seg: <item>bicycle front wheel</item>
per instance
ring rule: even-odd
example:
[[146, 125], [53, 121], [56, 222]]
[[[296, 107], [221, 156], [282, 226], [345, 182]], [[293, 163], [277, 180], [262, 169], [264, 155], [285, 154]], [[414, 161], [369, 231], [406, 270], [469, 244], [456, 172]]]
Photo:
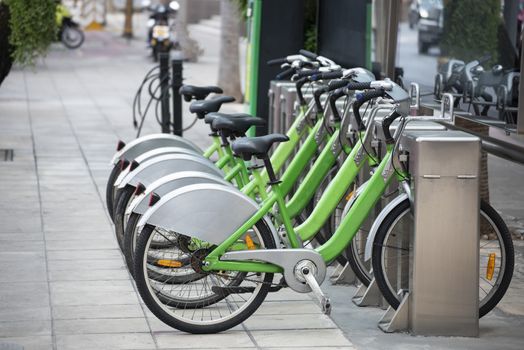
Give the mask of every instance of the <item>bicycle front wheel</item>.
[[[393, 308], [397, 309], [400, 304], [400, 299], [396, 292], [400, 289], [408, 290], [410, 255], [410, 245], [409, 240], [413, 233], [413, 217], [408, 198], [393, 209], [386, 217], [379, 228], [374, 241], [372, 257], [373, 272], [379, 288], [384, 297]], [[487, 202], [481, 201], [480, 210], [480, 225], [482, 233], [479, 248], [479, 317], [483, 317], [495, 307], [505, 294], [511, 281], [514, 265], [514, 249], [510, 234], [504, 222], [500, 216]], [[489, 258], [494, 259], [493, 271], [487, 274]], [[399, 264], [405, 268], [388, 268], [392, 264]]]

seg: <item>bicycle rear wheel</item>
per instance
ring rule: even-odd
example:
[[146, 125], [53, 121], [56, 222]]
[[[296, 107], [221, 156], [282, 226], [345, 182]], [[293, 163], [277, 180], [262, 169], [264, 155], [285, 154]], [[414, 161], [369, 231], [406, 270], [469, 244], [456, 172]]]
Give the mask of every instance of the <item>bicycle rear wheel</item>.
[[116, 180], [122, 171], [120, 162], [118, 162], [113, 168], [109, 176], [108, 181], [106, 185], [106, 204], [108, 212], [112, 221], [114, 222], [114, 199], [115, 193], [114, 184]]
[[[510, 234], [504, 222], [500, 216], [488, 203], [481, 201], [480, 209], [481, 227], [485, 228], [480, 240], [479, 287], [479, 317], [484, 316], [495, 307], [505, 294], [511, 281], [514, 267], [514, 249]], [[398, 308], [400, 301], [396, 291], [400, 289], [408, 289], [408, 281], [409, 267], [401, 270], [388, 271], [389, 262], [406, 266], [410, 265], [410, 251], [409, 238], [413, 231], [413, 216], [411, 211], [408, 198], [393, 209], [386, 217], [379, 228], [373, 244], [373, 253], [372, 257], [373, 271], [378, 287], [385, 298], [394, 309]], [[487, 268], [490, 257], [496, 258], [493, 273], [487, 276]]]
[[[207, 272], [200, 270], [200, 263], [209, 251], [213, 249], [211, 245], [188, 236], [192, 246], [190, 265], [178, 263], [175, 257], [166, 255], [162, 258], [164, 266], [171, 264], [173, 269], [186, 269], [204, 275], [200, 279], [179, 284], [158, 283], [152, 276], [150, 266], [150, 254], [152, 250], [152, 243], [161, 232], [151, 225], [146, 225], [140, 234], [137, 243], [135, 254], [135, 279], [138, 290], [144, 302], [153, 313], [166, 324], [179, 330], [191, 333], [217, 333], [233, 327], [247, 319], [262, 303], [269, 291], [273, 280], [273, 274], [263, 273], [241, 273], [233, 271]], [[260, 221], [250, 230], [245, 233], [242, 238], [248, 245], [257, 249], [272, 249], [276, 247], [272, 234], [264, 222]]]

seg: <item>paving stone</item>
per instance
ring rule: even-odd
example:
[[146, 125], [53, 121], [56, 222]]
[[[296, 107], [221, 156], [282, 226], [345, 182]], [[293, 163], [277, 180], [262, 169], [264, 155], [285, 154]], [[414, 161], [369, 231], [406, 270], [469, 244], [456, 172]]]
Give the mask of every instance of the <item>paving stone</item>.
[[[51, 312], [49, 306], [35, 307], [26, 306], [16, 307], [11, 307], [8, 305], [0, 305], [0, 322], [26, 321], [45, 320], [51, 320]], [[48, 299], [48, 296], [43, 296]]]
[[84, 250], [80, 251], [62, 250], [52, 250], [47, 252], [48, 261], [55, 260], [72, 260], [77, 258], [94, 260], [99, 259], [105, 260], [106, 259], [117, 259], [122, 257], [121, 253], [119, 249], [113, 249], [109, 250]]
[[49, 271], [49, 281], [85, 281], [108, 280], [129, 280], [130, 277], [126, 269], [115, 269], [111, 270], [106, 269], [102, 270], [91, 270], [73, 271], [73, 272], [65, 270], [57, 271]]
[[116, 239], [102, 239], [92, 240], [88, 239], [66, 240], [59, 240], [51, 241], [47, 242], [47, 250], [80, 250], [89, 249], [87, 250], [96, 249], [101, 249], [105, 250], [109, 249], [113, 249], [118, 247]]
[[83, 293], [88, 291], [103, 292], [133, 292], [134, 290], [131, 281], [127, 280], [101, 280], [96, 281], [58, 281], [50, 282], [51, 293]]
[[121, 318], [89, 319], [77, 319], [55, 320], [53, 326], [54, 326], [55, 334], [85, 334], [122, 333], [149, 333], [149, 328], [146, 320], [143, 318]]
[[54, 320], [85, 319], [122, 318], [134, 318], [145, 317], [141, 307], [137, 302], [133, 304], [115, 305], [92, 305], [70, 306], [63, 306], [57, 305], [53, 306], [52, 312]]
[[20, 346], [20, 348], [24, 350], [53, 350], [52, 336], [40, 336], [18, 337], [14, 337], [0, 338], [0, 349], [13, 350], [18, 350]]
[[56, 338], [57, 350], [94, 350], [92, 349], [103, 350], [132, 349], [154, 349], [155, 345], [151, 334], [147, 333], [113, 333], [111, 334], [97, 334], [57, 335]]
[[51, 296], [52, 305], [70, 306], [81, 305], [101, 305], [124, 304], [134, 304], [139, 302], [136, 294], [134, 291], [130, 292], [109, 292], [89, 291], [85, 291], [81, 294], [66, 292], [60, 292], [52, 293]]
[[16, 321], [12, 320], [10, 321], [0, 322], [0, 337], [17, 337], [34, 336], [47, 335], [51, 335], [51, 320], [32, 320]]
[[351, 346], [352, 344], [346, 339], [341, 331], [337, 329], [324, 329], [320, 330], [286, 330], [285, 332], [265, 331], [255, 331], [251, 332], [252, 336], [260, 347], [296, 347], [300, 348], [322, 346], [329, 348], [339, 346]]
[[[0, 282], [27, 282], [46, 281], [47, 277], [47, 273], [44, 258], [39, 254], [43, 253], [43, 246], [40, 252], [15, 251], [7, 252], [3, 250], [0, 250]], [[6, 260], [6, 257], [12, 257], [12, 260]], [[3, 249], [7, 250], [6, 245]], [[13, 246], [11, 243], [9, 246]]]
[[299, 329], [337, 329], [337, 327], [333, 321], [327, 316], [322, 314], [316, 313], [318, 314], [308, 316], [292, 314], [276, 315], [278, 314], [268, 315], [259, 315], [255, 314], [245, 321], [244, 322], [245, 326], [251, 331], [266, 330], [276, 330]]
[[214, 349], [220, 348], [229, 349], [255, 346], [255, 345], [245, 331], [228, 331], [217, 334], [209, 334], [204, 336], [179, 332], [170, 332], [153, 334], [154, 336], [159, 348], [167, 348], [200, 349], [205, 344], [212, 345]]
[[103, 260], [99, 259], [95, 260], [83, 259], [79, 257], [79, 259], [71, 260], [54, 260], [48, 262], [48, 271], [57, 271], [64, 270], [75, 271], [88, 269], [89, 270], [95, 269], [98, 270], [103, 270], [105, 269], [112, 270], [125, 268], [125, 264], [122, 260], [122, 258], [116, 259], [105, 259]]

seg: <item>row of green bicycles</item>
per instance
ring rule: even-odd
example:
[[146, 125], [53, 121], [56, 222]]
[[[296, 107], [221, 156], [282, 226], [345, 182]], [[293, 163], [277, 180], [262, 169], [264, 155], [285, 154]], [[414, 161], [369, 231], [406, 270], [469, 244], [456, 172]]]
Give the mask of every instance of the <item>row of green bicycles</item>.
[[[399, 289], [409, 289], [390, 267], [393, 257], [409, 264], [410, 248], [396, 245], [399, 238], [413, 235], [411, 176], [405, 155], [399, 148], [399, 141], [404, 130], [415, 128], [443, 130], [442, 122], [451, 122], [452, 96], [444, 97], [441, 113], [436, 116], [417, 116], [412, 112], [418, 89], [408, 92], [390, 80], [376, 80], [372, 73], [362, 68], [344, 69], [327, 58], [302, 50], [297, 54], [267, 62], [280, 65], [296, 85], [298, 102], [294, 119], [286, 133], [246, 138], [248, 129], [265, 124], [266, 120], [245, 114], [220, 113], [221, 106], [234, 100], [217, 87], [184, 85], [179, 91], [186, 101], [192, 101], [189, 110], [210, 127], [209, 148], [204, 151], [185, 138], [166, 134], [146, 135], [127, 143], [119, 141], [107, 187], [106, 200], [109, 213], [115, 225], [116, 237], [143, 301], [156, 316], [171, 327], [190, 333], [216, 333], [232, 328], [253, 314], [269, 294], [287, 287], [299, 293], [312, 293], [322, 310], [329, 314], [332, 305], [320, 286], [326, 277], [328, 266], [338, 264], [351, 266], [362, 284], [367, 285], [374, 278], [387, 302], [395, 309], [400, 305]], [[480, 241], [479, 294], [479, 316], [483, 316], [493, 309], [504, 295], [512, 278], [514, 259], [511, 237], [501, 217], [488, 203], [481, 202], [479, 214], [483, 231]], [[388, 202], [371, 226], [364, 224], [386, 197]]]

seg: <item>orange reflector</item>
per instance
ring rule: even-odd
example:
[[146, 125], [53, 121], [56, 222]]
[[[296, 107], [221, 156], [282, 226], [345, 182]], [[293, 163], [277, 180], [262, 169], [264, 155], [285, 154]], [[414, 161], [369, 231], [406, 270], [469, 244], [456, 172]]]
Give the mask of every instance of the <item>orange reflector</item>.
[[493, 278], [494, 271], [495, 265], [495, 260], [496, 254], [494, 253], [490, 253], [489, 256], [486, 272], [486, 278], [491, 281]]
[[350, 192], [346, 197], [346, 201], [349, 201], [353, 195], [354, 193], [354, 191]]
[[249, 234], [247, 235], [246, 236], [245, 240], [248, 250], [252, 250], [256, 249], [255, 245]]
[[161, 260], [157, 260], [157, 265], [164, 267], [173, 267], [175, 268], [182, 267], [182, 262], [176, 260], [172, 260], [162, 259]]

